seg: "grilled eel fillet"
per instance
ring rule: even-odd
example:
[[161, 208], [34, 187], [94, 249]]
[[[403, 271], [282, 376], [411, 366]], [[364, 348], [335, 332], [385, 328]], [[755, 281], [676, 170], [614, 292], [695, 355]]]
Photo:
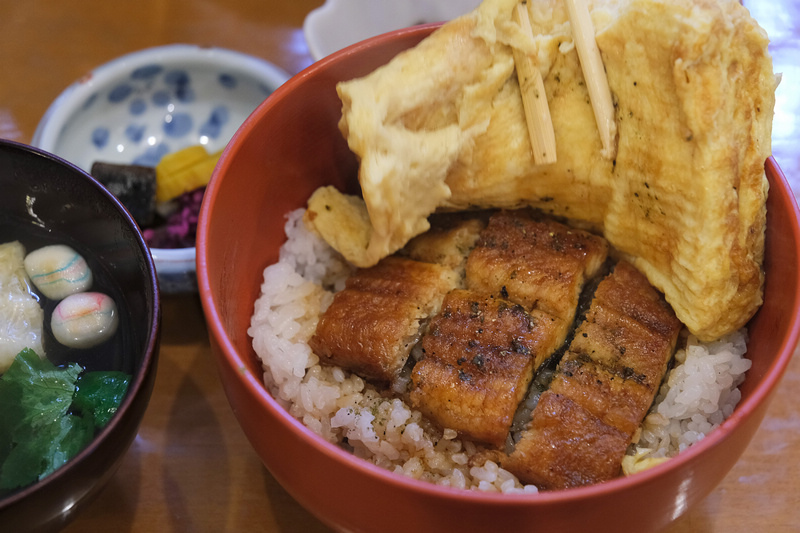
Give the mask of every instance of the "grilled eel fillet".
[[496, 450], [484, 453], [482, 459], [491, 458], [526, 482], [545, 490], [562, 489], [601, 482], [619, 476], [623, 455], [654, 399], [673, 353], [682, 326], [661, 296], [634, 267], [624, 261], [617, 264], [613, 272], [599, 284], [585, 320], [578, 328], [567, 352], [561, 360], [549, 389], [543, 392], [533, 412], [531, 421], [510, 455]]
[[347, 280], [344, 289], [336, 293], [331, 304], [321, 317], [309, 345], [322, 361], [345, 368], [367, 379], [386, 384], [390, 384], [397, 379], [413, 347], [417, 344], [422, 326], [430, 317], [438, 312], [445, 294], [457, 286], [458, 279], [453, 270], [440, 265], [391, 256], [386, 258], [372, 268], [360, 269]]
[[464, 272], [467, 259], [487, 221], [487, 215], [478, 217], [455, 214], [439, 216], [437, 226], [430, 231], [415, 238], [398, 254], [384, 259], [373, 267], [358, 269], [347, 281], [344, 289], [336, 293], [333, 302], [322, 315], [309, 345], [322, 361], [345, 368], [373, 382], [402, 389], [406, 377], [400, 376], [412, 350], [417, 344], [430, 318], [438, 313], [445, 295], [452, 290], [464, 286]]
[[462, 212], [432, 215], [431, 229], [422, 234], [413, 238], [397, 253], [402, 256], [419, 261], [434, 263], [454, 269], [459, 278], [459, 287], [464, 287], [467, 261], [470, 254], [477, 244], [481, 234], [488, 223], [491, 212]]
[[547, 219], [538, 219], [525, 209], [513, 212], [501, 211], [492, 216], [466, 261], [465, 280], [468, 290], [454, 291], [446, 296], [441, 312], [432, 319], [429, 331], [423, 335], [421, 343], [423, 356], [412, 369], [409, 399], [411, 404], [443, 427], [454, 429], [462, 436], [499, 446], [505, 442], [516, 410], [525, 395], [535, 371], [563, 344], [572, 325], [584, 282], [598, 273], [607, 258], [608, 246], [604, 239]]
[[[500, 445], [506, 440], [515, 411], [526, 392], [535, 370], [563, 344], [574, 318], [582, 285], [602, 268], [609, 249], [603, 238], [549, 220], [537, 218], [527, 210], [494, 213], [488, 220], [456, 216], [413, 240], [402, 252], [405, 258], [387, 257], [375, 267], [358, 270], [322, 316], [310, 346], [323, 359], [372, 380], [388, 384], [404, 393], [400, 373], [415, 343], [422, 335], [420, 356], [410, 373], [409, 402], [436, 422], [474, 440]], [[448, 268], [457, 276], [465, 275], [454, 285], [465, 288], [442, 294], [441, 290], [452, 286], [452, 276], [443, 284], [438, 281]], [[429, 328], [420, 316], [432, 317]], [[432, 283], [437, 288], [431, 292], [427, 287]], [[435, 298], [435, 306], [424, 303]], [[409, 285], [418, 283], [426, 284], [418, 288]]]
[[[762, 302], [766, 182], [763, 165], [769, 154], [776, 79], [767, 50], [767, 36], [737, 0], [588, 0], [615, 107], [617, 155], [614, 161], [601, 157], [601, 144], [562, 0], [528, 0], [527, 5], [535, 37], [532, 42], [510, 18], [518, 0], [485, 0], [475, 11], [442, 26], [424, 41], [364, 78], [342, 83], [337, 87], [344, 107], [340, 127], [361, 163], [359, 174], [363, 198], [346, 197], [331, 189], [321, 189], [310, 199], [308, 215], [318, 214], [316, 230], [352, 263], [367, 267], [402, 247], [411, 237], [427, 230], [427, 216], [437, 209], [533, 206], [596, 229], [665, 295], [682, 322], [702, 340], [713, 340], [744, 325]], [[514, 48], [535, 56], [542, 75], [556, 135], [557, 163], [538, 167], [533, 162], [513, 59]]]
[[539, 309], [552, 315], [567, 327], [572, 323], [584, 282], [598, 274], [606, 259], [609, 251], [608, 243], [603, 239], [590, 233], [572, 228], [548, 218], [539, 217], [528, 209], [510, 211], [504, 210], [492, 215], [475, 248], [469, 255], [466, 266], [466, 284], [469, 289], [499, 295], [523, 306], [526, 310]]
[[559, 348], [560, 324], [554, 317], [537, 309], [527, 313], [522, 306], [492, 295], [457, 289], [446, 296], [440, 313], [432, 320], [429, 331], [421, 338], [422, 358], [412, 369], [409, 403], [444, 428], [454, 429], [467, 438], [500, 446], [506, 441], [517, 406], [524, 396], [535, 371], [548, 355]]

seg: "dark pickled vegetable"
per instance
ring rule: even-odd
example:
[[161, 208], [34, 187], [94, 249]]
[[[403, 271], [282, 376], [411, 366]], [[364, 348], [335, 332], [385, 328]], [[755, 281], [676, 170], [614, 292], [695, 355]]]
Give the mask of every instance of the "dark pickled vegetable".
[[156, 216], [156, 172], [154, 168], [145, 166], [117, 164], [102, 162], [95, 162], [91, 169], [91, 175], [107, 188], [111, 193], [115, 195], [131, 214], [139, 226], [145, 227], [153, 223]]

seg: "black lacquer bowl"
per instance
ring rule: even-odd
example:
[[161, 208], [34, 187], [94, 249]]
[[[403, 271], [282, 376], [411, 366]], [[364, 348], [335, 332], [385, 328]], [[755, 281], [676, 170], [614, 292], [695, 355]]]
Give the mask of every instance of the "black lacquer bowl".
[[[0, 243], [18, 239], [28, 248], [52, 242], [67, 242], [84, 256], [95, 274], [95, 283], [104, 283], [117, 302], [120, 324], [114, 339], [107, 344], [80, 357], [85, 368], [122, 370], [132, 375], [127, 393], [115, 415], [84, 449], [55, 472], [33, 484], [4, 495], [0, 501], [0, 531], [57, 531], [71, 521], [113, 475], [134, 439], [150, 398], [155, 378], [160, 329], [159, 288], [152, 259], [138, 228], [129, 214], [111, 194], [84, 171], [56, 156], [23, 144], [0, 140]], [[48, 357], [58, 366], [64, 357], [45, 325], [44, 342]]]

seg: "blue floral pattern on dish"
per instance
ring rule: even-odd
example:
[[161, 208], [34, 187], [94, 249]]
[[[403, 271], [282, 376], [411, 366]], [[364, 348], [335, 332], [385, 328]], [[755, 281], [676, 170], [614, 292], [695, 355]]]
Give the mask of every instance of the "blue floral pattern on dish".
[[144, 166], [155, 167], [164, 155], [165, 155], [171, 151], [168, 144], [161, 143], [148, 148], [142, 153], [133, 159], [132, 164]]
[[146, 126], [143, 125], [131, 124], [125, 128], [125, 134], [126, 138], [133, 142], [137, 143], [140, 142], [144, 135]]
[[[120, 159], [112, 152], [129, 152], [127, 160], [137, 164], [155, 165], [166, 153], [193, 144], [204, 144], [211, 150], [221, 149], [238, 126], [255, 107], [271, 93], [272, 89], [234, 72], [212, 72], [205, 68], [193, 69], [189, 66], [179, 68], [154, 63], [133, 69], [126, 78], [113, 85], [103, 94], [93, 93], [86, 101], [83, 107], [87, 113], [94, 107], [107, 106], [115, 112], [104, 109], [101, 114], [110, 117], [107, 123], [100, 118], [100, 110], [94, 127], [87, 132], [89, 145], [96, 147], [97, 153], [88, 165], [95, 161]], [[119, 125], [120, 115], [126, 123]]]
[[153, 78], [161, 72], [163, 69], [162, 65], [154, 64], [138, 67], [131, 72], [131, 78], [135, 80], [148, 80]]
[[109, 132], [108, 128], [104, 127], [98, 127], [92, 132], [91, 139], [91, 143], [99, 149], [103, 149], [107, 145], [109, 137]]
[[199, 131], [201, 135], [210, 138], [217, 138], [220, 134], [222, 127], [229, 122], [229, 112], [226, 106], [218, 106], [212, 110], [206, 122], [201, 125]]

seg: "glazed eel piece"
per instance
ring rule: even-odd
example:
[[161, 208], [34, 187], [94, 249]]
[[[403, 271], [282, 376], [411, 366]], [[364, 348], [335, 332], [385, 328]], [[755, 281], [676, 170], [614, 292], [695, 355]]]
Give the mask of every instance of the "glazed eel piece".
[[439, 311], [444, 296], [458, 285], [458, 277], [453, 269], [436, 264], [422, 262], [390, 255], [373, 267], [359, 270], [348, 279], [344, 289], [336, 293], [332, 303], [320, 318], [315, 333], [309, 341], [309, 346], [324, 362], [345, 368], [368, 380], [390, 386], [399, 376], [428, 319]]
[[611, 479], [620, 475], [621, 462], [627, 448], [652, 403], [674, 352], [681, 325], [670, 307], [642, 274], [628, 263], [622, 260], [598, 286], [584, 322], [579, 325], [567, 351], [561, 360], [548, 390], [542, 393], [533, 411], [532, 419], [511, 453], [492, 451], [483, 454], [482, 459], [492, 459], [519, 477], [522, 482], [534, 484], [542, 490], [562, 489], [591, 484]]
[[310, 345], [323, 362], [340, 366], [406, 397], [412, 405], [440, 425], [474, 440], [500, 446], [507, 440], [514, 414], [539, 366], [563, 345], [572, 326], [583, 284], [601, 270], [608, 255], [608, 245], [602, 238], [538, 216], [528, 210], [439, 217], [432, 230], [414, 239], [397, 255], [382, 259], [376, 266], [357, 270], [321, 317]]
[[436, 217], [436, 224], [430, 231], [410, 242], [401, 253], [385, 258], [374, 267], [359, 269], [347, 280], [345, 288], [336, 294], [332, 303], [322, 315], [309, 345], [323, 362], [339, 366], [375, 383], [402, 392], [408, 381], [407, 363], [414, 362], [409, 353], [415, 348], [431, 317], [439, 313], [444, 296], [452, 290], [463, 286], [466, 260], [486, 224], [486, 216], [443, 215]]
[[604, 264], [608, 251], [607, 243], [599, 237], [538, 216], [527, 210], [497, 212], [492, 216], [466, 261], [465, 277], [466, 290], [453, 291], [445, 297], [441, 312], [432, 319], [427, 332], [422, 336], [420, 357], [411, 371], [410, 403], [441, 426], [458, 431], [460, 435], [499, 447], [507, 440], [516, 409], [522, 400], [537, 369], [563, 345], [572, 326], [581, 291], [587, 279], [596, 275]]

